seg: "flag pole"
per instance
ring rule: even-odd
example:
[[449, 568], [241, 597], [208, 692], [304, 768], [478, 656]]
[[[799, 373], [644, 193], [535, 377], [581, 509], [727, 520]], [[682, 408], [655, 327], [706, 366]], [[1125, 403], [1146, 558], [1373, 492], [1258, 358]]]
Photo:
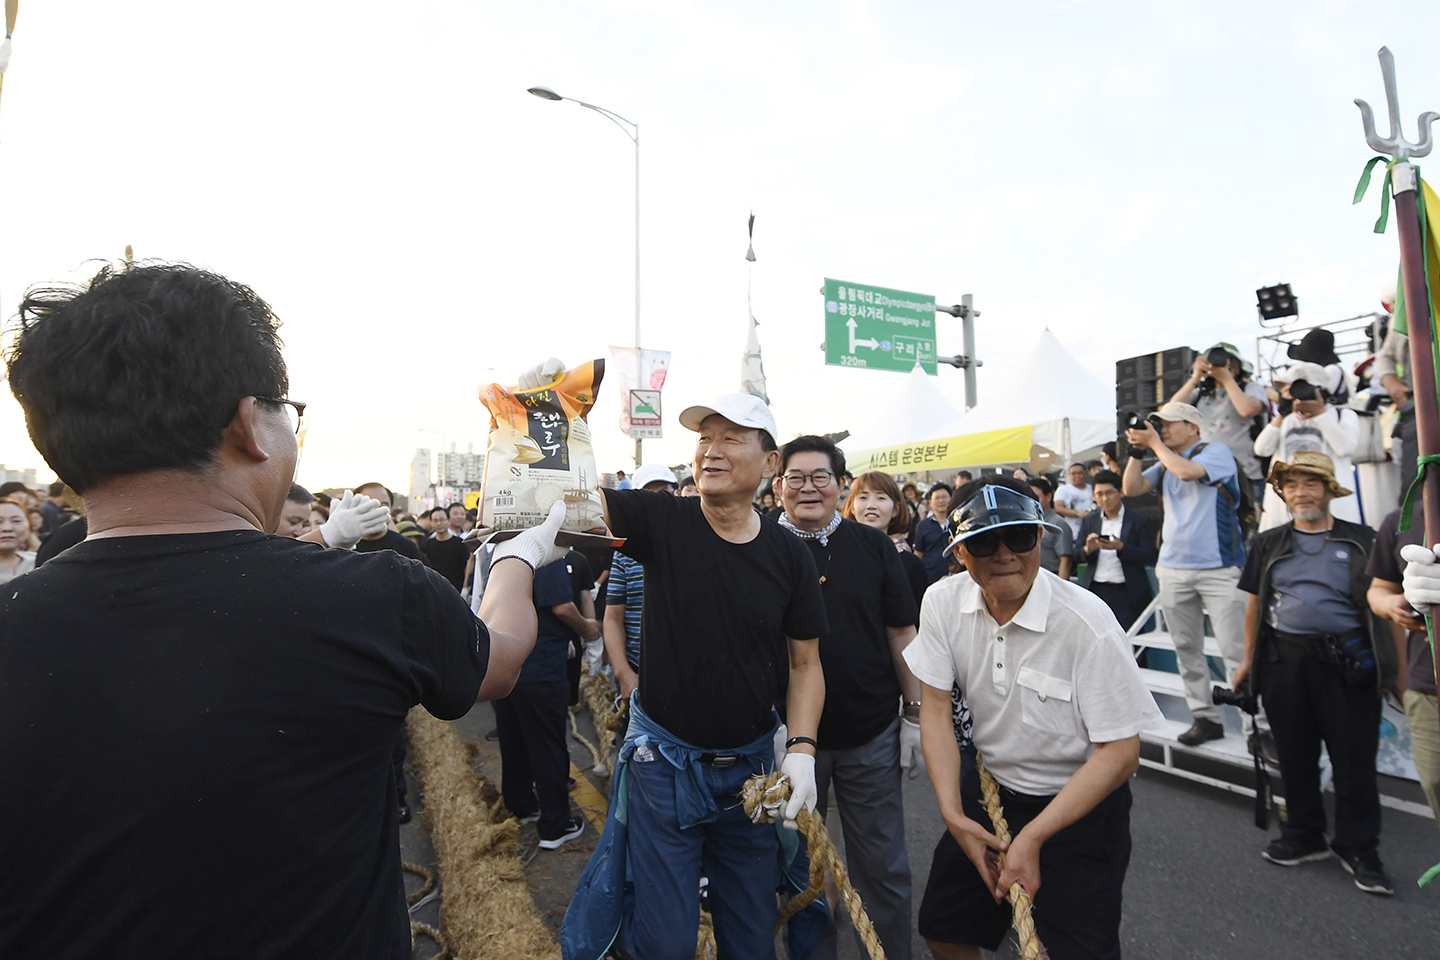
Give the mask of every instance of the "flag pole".
[[[1394, 200], [1409, 351], [1416, 422], [1420, 481], [1425, 513], [1425, 543], [1432, 548], [1440, 543], [1440, 467], [1426, 469], [1440, 453], [1440, 414], [1437, 410], [1437, 392], [1434, 318], [1426, 272], [1426, 256], [1420, 175], [1409, 159], [1427, 156], [1432, 149], [1431, 123], [1440, 113], [1423, 112], [1418, 119], [1419, 142], [1411, 143], [1402, 134], [1393, 55], [1386, 46], [1378, 51], [1387, 102], [1390, 136], [1382, 139], [1375, 129], [1373, 112], [1367, 102], [1357, 99], [1367, 143], [1378, 152], [1391, 158], [1386, 181]], [[1385, 218], [1383, 213], [1376, 232], [1383, 231]], [[1368, 168], [1362, 183], [1368, 182]], [[1382, 210], [1387, 197], [1382, 197]]]
[[[1424, 194], [1434, 195], [1409, 159], [1427, 156], [1432, 148], [1431, 123], [1440, 116], [1437, 112], [1423, 112], [1417, 121], [1419, 142], [1407, 142], [1402, 134], [1393, 56], [1386, 46], [1378, 51], [1387, 101], [1391, 136], [1379, 138], [1370, 106], [1357, 98], [1367, 143], [1378, 152], [1394, 159], [1389, 163], [1385, 186], [1390, 188], [1395, 205], [1406, 332], [1408, 343], [1418, 450], [1404, 454], [1418, 456], [1417, 480], [1424, 508], [1424, 544], [1433, 550], [1440, 542], [1440, 411], [1437, 407], [1436, 336], [1431, 284], [1440, 285], [1440, 272], [1427, 279], [1429, 264], [1440, 262], [1434, 255], [1439, 224], [1429, 222], [1429, 212], [1434, 209]], [[1402, 530], [1408, 527], [1416, 489], [1406, 491], [1400, 524]], [[1426, 631], [1433, 655], [1436, 643], [1434, 615], [1425, 615]], [[1418, 880], [1422, 888], [1440, 876], [1440, 865], [1434, 866]], [[1382, 192], [1382, 214], [1375, 231], [1383, 232], [1385, 219], [1384, 205], [1387, 198]], [[1357, 201], [1368, 178], [1369, 166], [1357, 192]], [[1436, 657], [1436, 674], [1440, 677], [1440, 657]]]

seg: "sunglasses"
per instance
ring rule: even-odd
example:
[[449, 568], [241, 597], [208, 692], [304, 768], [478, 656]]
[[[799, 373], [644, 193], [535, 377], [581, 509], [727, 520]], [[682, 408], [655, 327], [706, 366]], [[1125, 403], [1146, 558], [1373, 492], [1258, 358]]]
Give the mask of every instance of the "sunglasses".
[[1039, 525], [1025, 524], [1002, 527], [974, 535], [961, 542], [961, 546], [971, 555], [977, 558], [987, 558], [996, 554], [1002, 541], [1012, 553], [1019, 554], [1027, 553], [1035, 548], [1040, 535]]

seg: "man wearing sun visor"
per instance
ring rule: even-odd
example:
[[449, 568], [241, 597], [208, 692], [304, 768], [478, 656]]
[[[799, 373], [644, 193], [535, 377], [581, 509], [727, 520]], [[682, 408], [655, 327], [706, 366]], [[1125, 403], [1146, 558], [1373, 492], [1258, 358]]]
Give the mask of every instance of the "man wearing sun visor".
[[[921, 612], [919, 632], [903, 656], [922, 683], [921, 732], [924, 757], [947, 829], [937, 846], [919, 916], [918, 927], [937, 958], [981, 958], [980, 949], [997, 950], [1012, 921], [1005, 893], [1016, 880], [1033, 896], [1037, 932], [1052, 957], [1118, 957], [1122, 889], [1130, 852], [1128, 780], [1138, 767], [1140, 730], [1161, 719], [1115, 618], [1097, 596], [1040, 568], [1040, 533], [1050, 525], [1026, 483], [993, 475], [958, 489], [948, 523], [949, 546], [966, 571], [931, 585]], [[995, 837], [981, 803], [978, 777], [969, 772], [962, 782], [960, 754], [951, 722], [951, 685], [965, 693], [973, 715], [975, 745], [998, 784], [1012, 839], [1007, 848]]]

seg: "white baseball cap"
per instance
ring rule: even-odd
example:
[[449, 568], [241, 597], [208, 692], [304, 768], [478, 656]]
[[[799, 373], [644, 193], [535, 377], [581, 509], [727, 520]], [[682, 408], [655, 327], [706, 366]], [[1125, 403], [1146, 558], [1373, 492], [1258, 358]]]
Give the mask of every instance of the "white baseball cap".
[[1202, 418], [1197, 408], [1190, 404], [1177, 401], [1171, 401], [1164, 404], [1152, 414], [1153, 417], [1172, 422], [1188, 422], [1200, 426]]
[[679, 482], [674, 473], [665, 465], [658, 463], [647, 463], [636, 469], [632, 477], [632, 483], [635, 489], [644, 489], [648, 484], [658, 481], [663, 481], [678, 486]]
[[778, 431], [771, 410], [760, 398], [744, 393], [723, 394], [710, 405], [699, 405], [688, 407], [679, 414], [679, 421], [683, 427], [693, 431], [699, 431], [702, 423], [707, 417], [717, 414], [738, 425], [764, 430], [778, 443]]

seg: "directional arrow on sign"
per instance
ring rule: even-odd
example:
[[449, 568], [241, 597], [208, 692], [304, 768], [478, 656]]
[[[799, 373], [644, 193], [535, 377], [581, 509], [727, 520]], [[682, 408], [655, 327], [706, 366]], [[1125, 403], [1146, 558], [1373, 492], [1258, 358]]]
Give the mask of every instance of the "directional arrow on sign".
[[879, 347], [879, 343], [876, 339], [872, 338], [864, 340], [857, 340], [856, 335], [857, 323], [853, 317], [847, 320], [847, 326], [849, 330], [850, 354], [854, 355], [857, 347], [864, 346], [874, 351]]

